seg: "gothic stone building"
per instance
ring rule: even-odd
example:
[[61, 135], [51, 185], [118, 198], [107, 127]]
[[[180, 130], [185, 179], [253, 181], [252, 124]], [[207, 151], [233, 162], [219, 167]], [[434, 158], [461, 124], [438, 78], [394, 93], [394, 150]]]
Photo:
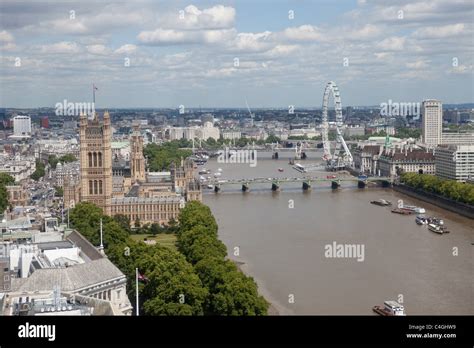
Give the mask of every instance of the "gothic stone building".
[[166, 224], [172, 219], [177, 219], [179, 212], [185, 205], [187, 201], [195, 200], [202, 201], [202, 193], [200, 185], [194, 176], [193, 162], [189, 159], [181, 161], [180, 165], [172, 164], [169, 175], [158, 179], [145, 171], [145, 159], [143, 153], [143, 139], [136, 124], [130, 139], [130, 147], [131, 151], [129, 160], [116, 156], [112, 159], [111, 140], [111, 123], [109, 113], [105, 112], [101, 121], [97, 114], [90, 121], [85, 114], [80, 117], [80, 181], [79, 185], [65, 179], [64, 200], [66, 207], [72, 207], [76, 202], [83, 201], [91, 202], [102, 208], [104, 213], [111, 216], [121, 214], [128, 216], [132, 222], [138, 221], [142, 224], [153, 223]]

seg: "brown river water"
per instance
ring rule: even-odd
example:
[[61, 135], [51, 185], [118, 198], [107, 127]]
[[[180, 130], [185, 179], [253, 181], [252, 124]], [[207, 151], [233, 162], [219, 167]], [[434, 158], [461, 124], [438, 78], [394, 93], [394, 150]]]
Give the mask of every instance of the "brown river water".
[[[284, 183], [278, 193], [271, 192], [270, 183], [251, 185], [250, 193], [242, 193], [240, 185], [224, 186], [218, 195], [209, 190], [204, 193], [204, 201], [211, 209], [218, 222], [220, 239], [227, 245], [230, 258], [243, 263], [242, 270], [256, 280], [260, 291], [281, 314], [344, 315], [373, 315], [372, 307], [387, 300], [397, 300], [405, 306], [406, 314], [474, 314], [474, 231], [474, 221], [430, 204], [409, 197], [389, 189], [373, 188], [358, 189], [356, 183], [343, 183], [340, 189], [333, 193], [328, 182], [313, 184], [311, 192], [303, 193], [300, 183]], [[260, 159], [255, 167], [244, 164], [219, 163], [214, 159], [203, 165], [214, 173], [221, 167], [222, 173], [218, 180], [259, 177], [301, 177], [306, 175], [291, 168], [287, 158], [278, 160]], [[391, 213], [389, 208], [368, 203], [379, 198], [390, 200], [395, 206], [400, 198], [406, 203], [424, 207], [427, 215], [442, 218], [452, 233], [439, 235], [415, 223], [415, 215], [405, 216]], [[326, 257], [326, 245], [354, 244], [364, 253], [345, 257]], [[325, 178], [329, 174], [321, 170], [310, 175]], [[299, 163], [306, 164], [317, 160], [313, 153], [315, 160]]]

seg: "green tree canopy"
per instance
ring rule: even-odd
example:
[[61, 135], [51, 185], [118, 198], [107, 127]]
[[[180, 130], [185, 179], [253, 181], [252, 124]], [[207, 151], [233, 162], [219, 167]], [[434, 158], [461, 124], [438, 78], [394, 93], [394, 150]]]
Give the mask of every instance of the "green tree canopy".
[[67, 163], [76, 161], [78, 159], [72, 154], [65, 154], [59, 158], [59, 162], [63, 163]]
[[195, 273], [193, 268], [185, 259], [181, 254], [168, 248], [156, 245], [149, 248], [147, 253], [145, 253], [138, 259], [137, 266], [140, 272], [145, 275], [148, 279], [143, 288], [142, 295], [148, 299], [142, 304], [146, 314], [155, 315], [198, 315], [203, 314], [203, 304], [207, 295], [207, 290], [203, 288], [200, 279]]
[[36, 181], [37, 181], [45, 175], [45, 166], [41, 161], [37, 160], [36, 162], [36, 166], [35, 171], [31, 174], [30, 178]]
[[453, 200], [472, 205], [474, 205], [474, 185], [469, 183], [464, 183], [453, 180], [445, 180], [429, 174], [407, 173], [403, 173], [401, 176], [401, 181], [408, 186], [428, 192], [437, 194]]
[[144, 155], [147, 159], [148, 164], [150, 171], [158, 171], [169, 170], [172, 162], [179, 163], [181, 160], [181, 158], [186, 158], [192, 155], [192, 151], [188, 150], [180, 149], [180, 145], [179, 142], [168, 142], [160, 145], [153, 143], [147, 145], [144, 150]]

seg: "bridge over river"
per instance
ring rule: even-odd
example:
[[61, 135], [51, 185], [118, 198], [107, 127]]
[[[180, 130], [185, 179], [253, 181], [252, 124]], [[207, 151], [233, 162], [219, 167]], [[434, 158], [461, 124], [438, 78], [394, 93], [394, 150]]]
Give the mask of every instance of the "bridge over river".
[[393, 178], [389, 177], [356, 177], [348, 175], [341, 176], [339, 177], [335, 175], [329, 175], [325, 177], [308, 176], [304, 177], [267, 178], [253, 178], [220, 180], [216, 178], [207, 181], [206, 184], [209, 189], [213, 189], [217, 193], [221, 191], [222, 187], [234, 185], [241, 185], [242, 192], [249, 192], [251, 185], [262, 184], [271, 184], [271, 191], [279, 191], [282, 185], [286, 183], [302, 183], [302, 190], [310, 190], [312, 185], [321, 182], [326, 182], [331, 184], [332, 189], [338, 189], [341, 185], [342, 182], [357, 182], [359, 188], [365, 188], [367, 184], [371, 182], [380, 184], [384, 187], [390, 186], [393, 182]]

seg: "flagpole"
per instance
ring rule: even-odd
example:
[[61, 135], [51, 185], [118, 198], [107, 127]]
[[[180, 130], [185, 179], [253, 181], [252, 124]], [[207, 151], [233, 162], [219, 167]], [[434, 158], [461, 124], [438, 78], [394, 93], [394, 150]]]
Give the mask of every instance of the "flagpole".
[[139, 296], [138, 279], [138, 268], [136, 268], [136, 316], [139, 316]]

